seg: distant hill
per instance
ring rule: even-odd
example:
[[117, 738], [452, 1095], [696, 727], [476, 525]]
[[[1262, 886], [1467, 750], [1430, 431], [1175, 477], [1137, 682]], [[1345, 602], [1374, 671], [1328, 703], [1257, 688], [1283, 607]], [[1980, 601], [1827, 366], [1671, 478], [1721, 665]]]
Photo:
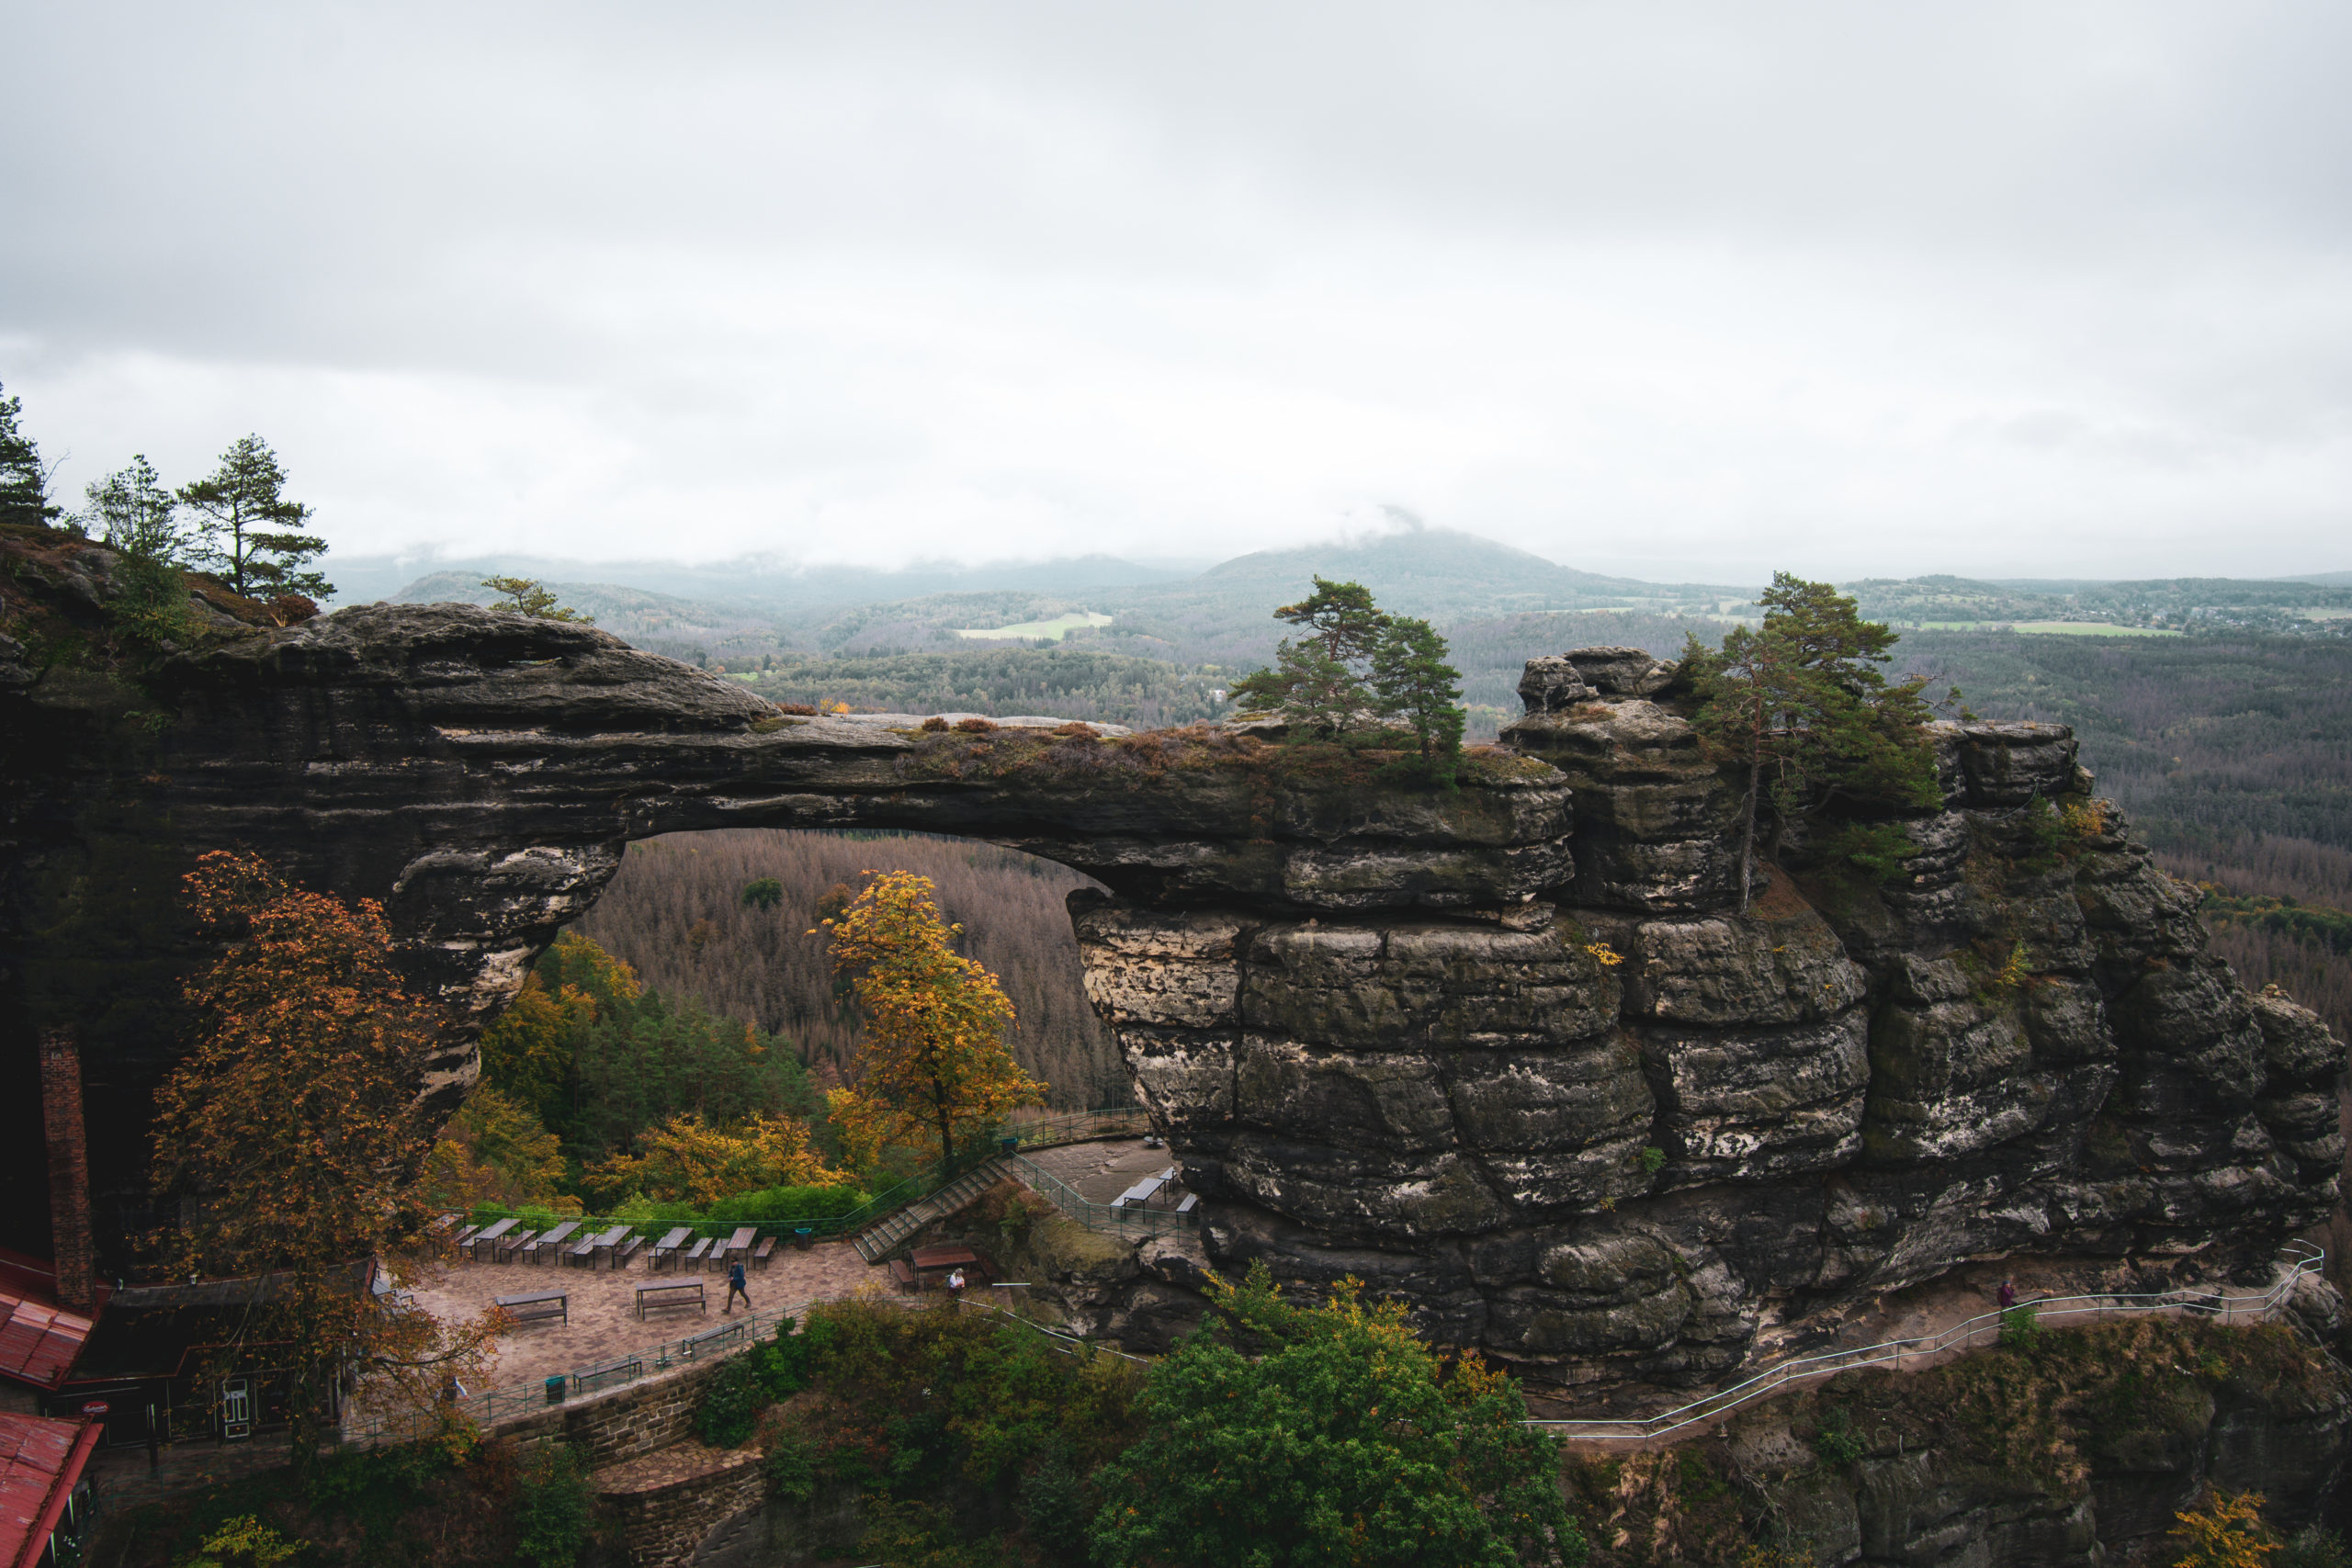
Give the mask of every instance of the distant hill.
[[[959, 630], [1042, 623], [1083, 613], [1111, 615], [1110, 624], [1069, 631], [1064, 648], [1171, 663], [1226, 678], [1267, 661], [1283, 630], [1272, 612], [1308, 594], [1315, 576], [1363, 582], [1385, 608], [1449, 626], [1603, 612], [1647, 619], [1658, 628], [1704, 626], [1755, 615], [1756, 585], [1661, 583], [1589, 572], [1459, 530], [1419, 528], [1239, 556], [1191, 573], [1102, 556], [971, 568], [933, 562], [891, 571], [831, 567], [795, 570], [755, 559], [704, 568], [660, 562], [600, 565], [507, 556], [442, 564], [434, 573], [384, 592], [396, 600], [490, 601], [479, 580], [492, 572], [537, 578], [607, 629], [659, 651], [742, 670], [775, 669], [779, 661], [965, 654]], [[2150, 630], [2229, 630], [2332, 636], [2352, 628], [2352, 582], [2186, 579], [2126, 581], [1992, 580], [1934, 575], [1845, 582], [1865, 615], [1903, 628], [2109, 625]], [[346, 603], [365, 596], [372, 564], [335, 562]]]
[[[415, 601], [406, 589], [422, 581], [510, 575], [548, 582], [614, 584], [689, 600], [717, 600], [775, 612], [798, 612], [876, 604], [945, 592], [1017, 591], [1060, 593], [1180, 580], [1200, 570], [1195, 564], [1143, 564], [1103, 555], [970, 566], [949, 562], [919, 563], [893, 570], [839, 566], [793, 567], [757, 558], [704, 565], [662, 561], [602, 562], [518, 555], [494, 555], [417, 563], [392, 557], [334, 557], [329, 574], [339, 589], [335, 603], [347, 604], [382, 600]], [[418, 577], [419, 564], [430, 567], [427, 577]]]

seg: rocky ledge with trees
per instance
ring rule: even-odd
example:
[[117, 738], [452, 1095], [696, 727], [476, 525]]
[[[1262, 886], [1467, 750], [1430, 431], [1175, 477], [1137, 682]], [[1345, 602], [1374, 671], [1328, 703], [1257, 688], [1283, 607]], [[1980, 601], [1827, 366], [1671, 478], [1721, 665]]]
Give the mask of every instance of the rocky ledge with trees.
[[186, 929], [110, 924], [107, 889], [183, 872], [202, 851], [243, 845], [266, 852], [297, 885], [381, 900], [405, 976], [440, 1013], [419, 1087], [452, 1101], [474, 1076], [474, 1039], [522, 986], [532, 959], [597, 896], [630, 838], [707, 826], [903, 827], [982, 838], [1064, 861], [1107, 887], [1073, 900], [1090, 988], [1207, 1213], [1197, 1245], [1156, 1242], [1086, 1327], [1156, 1348], [1198, 1315], [1203, 1280], [1265, 1261], [1278, 1279], [1321, 1287], [1353, 1273], [1442, 1341], [1479, 1347], [1541, 1382], [1711, 1384], [1861, 1300], [2007, 1251], [2090, 1256], [2149, 1277], [2252, 1265], [2335, 1206], [2339, 1044], [2301, 1008], [2245, 991], [2205, 951], [2195, 891], [2161, 874], [2095, 792], [2063, 728], [1944, 721], [1917, 729], [1926, 794], [1842, 793], [1819, 767], [1770, 804], [1747, 912], [1739, 911], [1747, 790], [1707, 730], [1699, 671], [1619, 649], [1535, 659], [1504, 747], [1468, 750], [1450, 789], [1385, 748], [1208, 728], [1121, 737], [1066, 727], [795, 714], [586, 626], [463, 606], [365, 606], [289, 626], [201, 629], [162, 648], [119, 634], [112, 551], [33, 526], [8, 534], [6, 770], [10, 1030], [65, 1017], [84, 1030], [97, 1180], [119, 1200], [142, 1192], [147, 1100], [165, 1068], [141, 995], [170, 991], [207, 948]]

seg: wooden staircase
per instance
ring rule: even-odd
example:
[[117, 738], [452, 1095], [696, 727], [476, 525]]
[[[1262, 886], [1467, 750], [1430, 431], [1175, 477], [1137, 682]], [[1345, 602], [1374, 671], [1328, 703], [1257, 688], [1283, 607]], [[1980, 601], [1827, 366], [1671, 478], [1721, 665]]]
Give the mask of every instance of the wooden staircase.
[[880, 1217], [854, 1234], [849, 1240], [867, 1264], [880, 1263], [895, 1254], [911, 1237], [933, 1221], [954, 1213], [978, 1198], [983, 1191], [1010, 1174], [1010, 1167], [1002, 1157], [991, 1157], [933, 1193]]

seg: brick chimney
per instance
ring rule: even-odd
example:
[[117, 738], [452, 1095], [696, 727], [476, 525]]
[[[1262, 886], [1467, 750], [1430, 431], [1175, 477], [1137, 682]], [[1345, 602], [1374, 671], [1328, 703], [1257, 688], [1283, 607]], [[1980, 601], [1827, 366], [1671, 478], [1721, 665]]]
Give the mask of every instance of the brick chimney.
[[68, 1026], [45, 1029], [40, 1036], [40, 1074], [46, 1134], [56, 1291], [60, 1306], [87, 1314], [96, 1307], [96, 1264], [90, 1212], [90, 1189], [76, 1032]]

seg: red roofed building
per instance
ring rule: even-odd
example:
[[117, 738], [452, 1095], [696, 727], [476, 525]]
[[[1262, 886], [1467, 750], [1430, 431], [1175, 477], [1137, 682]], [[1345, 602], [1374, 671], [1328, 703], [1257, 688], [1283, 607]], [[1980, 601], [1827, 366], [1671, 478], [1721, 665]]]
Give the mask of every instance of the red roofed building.
[[93, 1319], [28, 1298], [0, 1290], [0, 1374], [52, 1392], [63, 1382], [94, 1327]]
[[59, 1546], [78, 1542], [90, 1515], [89, 1493], [82, 1475], [102, 1431], [98, 1425], [0, 1413], [0, 1563], [8, 1568], [52, 1568], [61, 1559], [76, 1560], [79, 1552], [59, 1552]]

